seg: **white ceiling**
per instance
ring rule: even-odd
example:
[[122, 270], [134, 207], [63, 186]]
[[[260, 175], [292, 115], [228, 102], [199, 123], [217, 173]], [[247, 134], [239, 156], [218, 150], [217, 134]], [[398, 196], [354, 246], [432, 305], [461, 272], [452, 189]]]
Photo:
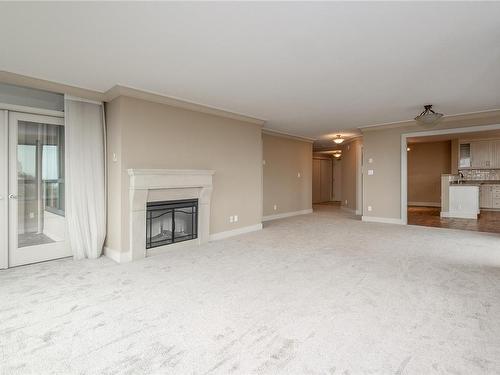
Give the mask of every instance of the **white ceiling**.
[[314, 138], [357, 127], [411, 119], [420, 112], [423, 104], [431, 102], [440, 113], [455, 114], [500, 108], [500, 2], [424, 3], [264, 3], [65, 3], [0, 3], [0, 69], [104, 92], [116, 84], [143, 89], [267, 120], [267, 128]]

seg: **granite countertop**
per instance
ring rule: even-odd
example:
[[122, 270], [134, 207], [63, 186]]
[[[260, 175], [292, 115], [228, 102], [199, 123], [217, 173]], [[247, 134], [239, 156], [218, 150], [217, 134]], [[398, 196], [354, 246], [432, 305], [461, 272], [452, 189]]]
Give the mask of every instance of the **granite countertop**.
[[495, 185], [500, 184], [500, 180], [462, 180], [460, 181], [452, 181], [451, 180], [450, 185]]

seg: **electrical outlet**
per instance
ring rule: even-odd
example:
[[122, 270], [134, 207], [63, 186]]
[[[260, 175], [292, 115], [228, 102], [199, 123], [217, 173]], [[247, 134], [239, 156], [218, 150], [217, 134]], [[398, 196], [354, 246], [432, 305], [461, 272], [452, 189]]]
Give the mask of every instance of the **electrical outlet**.
[[235, 217], [231, 216], [229, 218], [230, 223], [233, 223], [234, 222], [234, 218]]
[[373, 169], [369, 169], [367, 172], [368, 175], [374, 175], [374, 170]]
[[367, 207], [368, 211], [372, 211], [372, 206], [369, 206]]
[[238, 222], [238, 215], [234, 215], [234, 222]]
[[278, 205], [274, 204], [273, 208], [276, 212], [277, 208], [277, 206]]

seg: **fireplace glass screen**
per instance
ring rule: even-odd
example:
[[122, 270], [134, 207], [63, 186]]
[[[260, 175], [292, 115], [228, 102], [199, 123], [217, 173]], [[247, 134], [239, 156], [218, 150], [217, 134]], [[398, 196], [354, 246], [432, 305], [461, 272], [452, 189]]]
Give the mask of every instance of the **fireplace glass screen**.
[[197, 238], [198, 214], [198, 199], [184, 200], [157, 202], [147, 202], [146, 225], [146, 247], [147, 249], [193, 239]]

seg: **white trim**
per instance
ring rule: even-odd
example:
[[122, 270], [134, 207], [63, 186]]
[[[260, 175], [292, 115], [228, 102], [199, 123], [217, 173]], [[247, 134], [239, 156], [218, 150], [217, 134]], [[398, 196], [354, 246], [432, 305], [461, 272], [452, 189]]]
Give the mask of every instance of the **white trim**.
[[78, 97], [66, 94], [64, 94], [64, 99], [67, 100], [77, 101], [82, 102], [99, 105], [103, 106], [103, 102], [99, 101], [96, 101]]
[[477, 219], [478, 215], [478, 213], [476, 212], [461, 212], [449, 211], [447, 217], [454, 218], [473, 219]]
[[103, 250], [103, 255], [109, 258], [117, 263], [121, 263], [122, 253], [119, 251], [105, 246]]
[[4, 103], [0, 103], [0, 110], [5, 110], [23, 113], [32, 114], [45, 115], [55, 117], [64, 117], [64, 112], [60, 111], [44, 109], [20, 105], [16, 105]]
[[456, 134], [496, 130], [500, 129], [500, 124], [492, 124], [490, 125], [468, 126], [469, 127], [454, 128], [424, 131], [420, 131], [401, 134], [401, 162], [400, 166], [401, 170], [401, 188], [400, 192], [401, 198], [401, 220], [403, 224], [407, 225], [407, 208], [408, 204], [407, 187], [407, 138], [419, 136], [428, 136], [448, 134]]
[[247, 233], [255, 231], [262, 230], [262, 223], [261, 223], [250, 226], [248, 226], [231, 230], [227, 231], [221, 232], [216, 233], [209, 236], [209, 241], [215, 241], [231, 237], [238, 235]]
[[263, 216], [262, 221], [265, 222], [294, 216], [313, 213], [313, 209], [307, 209], [303, 210], [283, 213], [273, 215]]
[[216, 170], [202, 170], [180, 169], [127, 169], [128, 176], [133, 176], [156, 175], [214, 175]]
[[268, 128], [262, 128], [262, 133], [267, 135], [280, 137], [302, 141], [310, 143], [314, 143], [315, 139], [286, 132], [275, 130]]
[[420, 202], [410, 201], [409, 203], [408, 201], [408, 206], [412, 206], [431, 207], [441, 207], [441, 203], [439, 202]]
[[126, 96], [155, 103], [164, 104], [193, 111], [215, 115], [220, 117], [231, 118], [240, 121], [256, 124], [262, 126], [267, 121], [250, 115], [249, 115], [228, 110], [176, 97], [168, 96], [161, 93], [118, 84], [117, 84], [102, 94], [105, 102], [109, 102], [120, 96]]
[[362, 217], [362, 221], [369, 222], [383, 223], [390, 224], [395, 224], [402, 225], [404, 224], [401, 219], [393, 218], [379, 217], [367, 216], [363, 215]]

